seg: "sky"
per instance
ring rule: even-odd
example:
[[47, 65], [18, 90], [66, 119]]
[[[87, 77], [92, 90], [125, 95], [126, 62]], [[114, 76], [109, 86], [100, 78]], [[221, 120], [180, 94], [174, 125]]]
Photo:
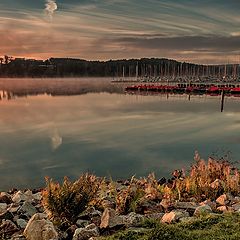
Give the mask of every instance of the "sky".
[[168, 58], [191, 62], [208, 64], [221, 63], [240, 63], [240, 0], [109, 0], [0, 0], [0, 55], [9, 55], [15, 57], [46, 59], [50, 57], [63, 57], [80, 58], [90, 60], [100, 60], [151, 57]]

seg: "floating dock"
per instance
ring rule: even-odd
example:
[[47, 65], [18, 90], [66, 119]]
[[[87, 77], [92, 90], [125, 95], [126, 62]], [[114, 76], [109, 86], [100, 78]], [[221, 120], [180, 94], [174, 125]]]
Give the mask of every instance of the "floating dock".
[[209, 94], [218, 95], [222, 94], [222, 92], [225, 94], [235, 95], [236, 94], [240, 95], [240, 83], [236, 84], [208, 84], [198, 83], [200, 84], [192, 83], [187, 84], [183, 83], [178, 83], [180, 84], [172, 85], [164, 85], [146, 84], [142, 84], [127, 86], [125, 89], [126, 92], [133, 92], [140, 91], [138, 92], [147, 91], [151, 92], [168, 93], [185, 93], [190, 94], [188, 93], [199, 94]]

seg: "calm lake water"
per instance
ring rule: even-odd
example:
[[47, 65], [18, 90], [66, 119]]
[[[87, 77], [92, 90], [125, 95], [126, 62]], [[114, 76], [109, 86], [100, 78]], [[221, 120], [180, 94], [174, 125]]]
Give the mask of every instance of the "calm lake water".
[[193, 161], [194, 151], [198, 150], [201, 156], [205, 158], [212, 154], [223, 155], [230, 151], [232, 159], [236, 161], [240, 159], [240, 98], [228, 96], [225, 100], [224, 112], [220, 113], [220, 97], [200, 96], [193, 96], [189, 102], [187, 95], [165, 95], [149, 96], [129, 95], [118, 93], [99, 92], [73, 96], [54, 96], [43, 94], [34, 96], [14, 97], [10, 100], [5, 99], [4, 92], [0, 92], [3, 98], [0, 105], [0, 190], [16, 187], [24, 188], [31, 187], [40, 187], [44, 185], [44, 177], [48, 176], [60, 181], [65, 174], [73, 179], [78, 177], [83, 172], [89, 171], [101, 176], [111, 176], [116, 179], [128, 178], [133, 175], [142, 176], [154, 171], [158, 177], [167, 176], [175, 169], [189, 166]]

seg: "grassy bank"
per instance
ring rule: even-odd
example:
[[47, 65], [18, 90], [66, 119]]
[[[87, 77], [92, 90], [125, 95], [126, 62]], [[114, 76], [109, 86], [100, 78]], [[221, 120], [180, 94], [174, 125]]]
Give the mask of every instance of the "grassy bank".
[[128, 230], [120, 232], [114, 235], [107, 237], [103, 237], [99, 239], [104, 240], [166, 240], [177, 240], [181, 239], [186, 240], [196, 240], [194, 239], [203, 240], [236, 240], [240, 239], [240, 214], [226, 214], [224, 215], [211, 215], [200, 218], [194, 221], [187, 223], [179, 223], [170, 225], [162, 224], [158, 221], [149, 221], [144, 223], [143, 227], [147, 228], [143, 230]]

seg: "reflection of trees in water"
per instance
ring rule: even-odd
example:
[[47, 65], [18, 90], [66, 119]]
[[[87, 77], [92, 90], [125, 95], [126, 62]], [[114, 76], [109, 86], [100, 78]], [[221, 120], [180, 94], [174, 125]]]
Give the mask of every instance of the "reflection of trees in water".
[[[200, 94], [194, 93], [196, 94], [177, 93], [156, 92], [140, 91], [126, 91], [124, 92], [129, 95], [144, 96], [142, 97], [151, 96], [157, 96], [163, 98], [170, 99], [168, 98], [177, 99], [184, 99], [190, 101], [191, 101], [192, 98], [197, 99], [215, 98], [219, 98], [220, 96], [220, 111], [223, 112], [224, 110], [225, 99], [227, 96], [230, 97], [232, 96], [230, 94], [226, 95], [223, 91], [221, 95], [218, 94], [214, 95], [213, 94], [209, 95], [205, 94]], [[240, 95], [234, 95], [234, 97], [239, 97], [240, 99]]]
[[108, 82], [102, 82], [104, 83], [98, 82], [88, 83], [74, 84], [74, 82], [69, 82], [71, 83], [66, 82], [59, 84], [54, 84], [51, 82], [48, 83], [34, 84], [30, 81], [28, 81], [32, 84], [23, 84], [22, 86], [11, 84], [8, 82], [6, 82], [5, 86], [3, 85], [4, 90], [0, 90], [0, 100], [9, 100], [18, 97], [22, 97], [42, 95], [46, 94], [52, 96], [68, 96], [81, 95], [91, 93], [99, 93], [103, 92], [110, 93], [124, 93], [125, 85], [123, 84], [112, 84]]
[[5, 100], [12, 100], [10, 99], [14, 98], [14, 94], [12, 92], [4, 91], [5, 90], [0, 90], [0, 101]]

